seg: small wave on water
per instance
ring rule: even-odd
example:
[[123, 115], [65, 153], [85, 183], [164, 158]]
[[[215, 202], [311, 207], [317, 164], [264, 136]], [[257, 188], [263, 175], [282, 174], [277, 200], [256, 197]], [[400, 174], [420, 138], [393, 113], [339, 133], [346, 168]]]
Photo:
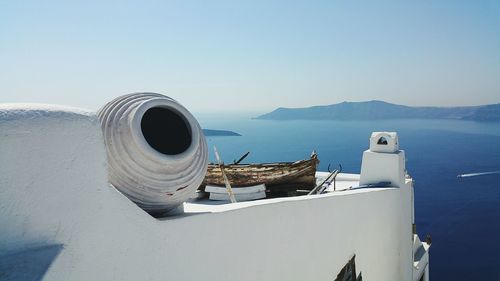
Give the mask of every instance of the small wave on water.
[[472, 177], [488, 175], [496, 174], [500, 174], [500, 171], [492, 171], [490, 172], [482, 172], [476, 173], [460, 174], [456, 176], [459, 178]]

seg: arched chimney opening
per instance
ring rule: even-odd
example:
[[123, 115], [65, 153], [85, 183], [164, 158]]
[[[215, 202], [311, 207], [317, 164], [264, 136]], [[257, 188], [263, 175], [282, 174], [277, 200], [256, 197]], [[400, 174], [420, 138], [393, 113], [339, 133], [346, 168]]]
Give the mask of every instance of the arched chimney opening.
[[159, 107], [152, 107], [145, 112], [141, 120], [141, 127], [142, 133], [145, 139], [152, 148], [163, 154], [170, 155], [177, 155], [187, 150], [191, 144], [192, 138], [190, 127], [186, 120], [177, 113], [167, 108]]
[[381, 136], [383, 137], [380, 137], [377, 143], [379, 145], [388, 145], [388, 141], [385, 137]]

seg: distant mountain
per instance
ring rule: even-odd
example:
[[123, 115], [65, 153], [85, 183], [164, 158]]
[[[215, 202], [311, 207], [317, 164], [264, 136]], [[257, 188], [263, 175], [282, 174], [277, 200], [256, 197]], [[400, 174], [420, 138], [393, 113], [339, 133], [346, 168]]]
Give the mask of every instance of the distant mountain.
[[232, 131], [224, 130], [204, 129], [203, 129], [204, 135], [207, 136], [241, 136], [241, 134]]
[[336, 104], [303, 108], [279, 108], [269, 113], [257, 117], [256, 119], [277, 120], [352, 120], [395, 119], [458, 119], [480, 121], [500, 121], [500, 103], [496, 104], [477, 106], [449, 107], [413, 107], [395, 104], [374, 100], [375, 101], [357, 102], [344, 102]]

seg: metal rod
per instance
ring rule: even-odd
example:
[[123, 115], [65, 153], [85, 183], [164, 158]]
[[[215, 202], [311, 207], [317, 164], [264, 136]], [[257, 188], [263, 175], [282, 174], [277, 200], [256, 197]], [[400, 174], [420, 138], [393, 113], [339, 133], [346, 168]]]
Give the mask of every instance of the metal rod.
[[234, 161], [234, 164], [238, 164], [242, 161], [248, 156], [250, 152], [249, 151], [247, 152], [236, 161]]
[[323, 184], [324, 184], [336, 173], [338, 173], [338, 170], [335, 170], [331, 172], [325, 180], [311, 190], [308, 194], [309, 195], [311, 195], [317, 193], [317, 190], [323, 186]]

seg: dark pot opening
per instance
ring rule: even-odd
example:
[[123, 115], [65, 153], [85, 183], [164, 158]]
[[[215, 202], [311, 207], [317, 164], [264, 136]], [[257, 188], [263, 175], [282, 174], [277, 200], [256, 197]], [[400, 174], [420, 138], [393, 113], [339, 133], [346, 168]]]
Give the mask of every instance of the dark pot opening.
[[162, 154], [171, 155], [179, 154], [187, 150], [191, 144], [192, 138], [190, 127], [186, 120], [177, 113], [167, 108], [158, 107], [154, 107], [147, 110], [144, 114], [141, 120], [141, 129], [144, 137], [150, 146]]

